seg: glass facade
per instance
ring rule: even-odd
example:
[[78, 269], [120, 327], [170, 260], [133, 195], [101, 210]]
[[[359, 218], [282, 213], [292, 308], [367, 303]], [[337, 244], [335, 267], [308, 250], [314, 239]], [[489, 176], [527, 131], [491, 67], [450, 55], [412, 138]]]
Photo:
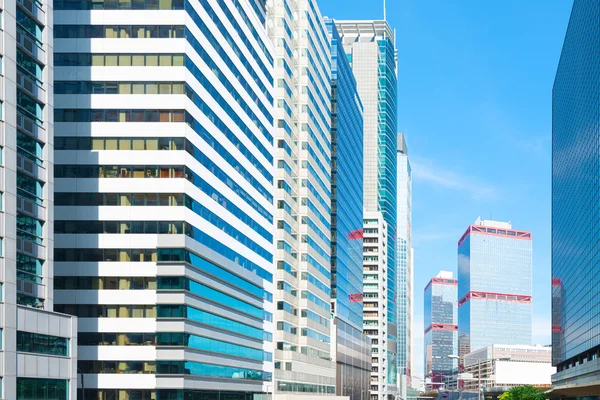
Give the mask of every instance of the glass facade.
[[18, 378], [16, 383], [17, 399], [20, 400], [69, 400], [69, 395], [68, 390], [69, 382], [66, 380], [46, 379], [25, 378]]
[[574, 0], [572, 11], [553, 88], [552, 198], [552, 340], [553, 364], [557, 366], [558, 373], [553, 377], [553, 386], [584, 384], [589, 381], [588, 375], [597, 377], [600, 370], [597, 358], [600, 347], [600, 298], [598, 294], [600, 279], [598, 268], [599, 254], [597, 248], [600, 227], [598, 209], [598, 168], [600, 164], [598, 149], [600, 114], [600, 74], [599, 31], [600, 7], [597, 1], [590, 0]]
[[530, 232], [512, 230], [509, 223], [497, 223], [493, 221], [479, 221], [475, 224], [470, 226], [458, 243], [458, 298], [459, 354], [463, 355], [493, 344], [530, 344], [532, 339], [532, 238]]
[[453, 368], [457, 367], [457, 360], [449, 358], [448, 356], [457, 354], [458, 344], [457, 305], [458, 301], [457, 297], [458, 281], [452, 278], [452, 273], [446, 273], [431, 280], [426, 287], [424, 293], [424, 361], [426, 385], [429, 389], [438, 389], [444, 377], [449, 377], [453, 372]]
[[68, 356], [69, 339], [61, 337], [53, 336], [21, 331], [17, 331], [17, 351], [22, 352], [34, 353], [61, 356]]

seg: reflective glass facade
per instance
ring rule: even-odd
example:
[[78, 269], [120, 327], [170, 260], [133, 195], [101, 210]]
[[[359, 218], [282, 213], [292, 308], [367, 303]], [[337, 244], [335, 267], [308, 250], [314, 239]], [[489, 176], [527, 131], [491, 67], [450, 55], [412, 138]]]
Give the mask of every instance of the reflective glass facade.
[[574, 0], [572, 11], [553, 88], [552, 198], [552, 289], [553, 297], [552, 314], [553, 364], [557, 366], [558, 373], [553, 378], [553, 385], [558, 386], [590, 382], [589, 376], [594, 376], [596, 383], [600, 368], [598, 353], [600, 346], [600, 298], [597, 291], [600, 284], [598, 242], [600, 227], [598, 180], [600, 124], [600, 35], [600, 6], [596, 0]]
[[439, 389], [439, 384], [443, 382], [443, 378], [450, 376], [453, 372], [453, 368], [457, 366], [457, 360], [447, 357], [451, 355], [456, 355], [458, 350], [457, 297], [458, 281], [452, 278], [452, 272], [445, 275], [441, 274], [431, 280], [426, 287], [424, 293], [424, 375], [426, 379], [426, 387], [430, 389]]
[[458, 299], [459, 353], [463, 355], [492, 344], [530, 344], [532, 339], [532, 240], [530, 232], [512, 230], [509, 224], [495, 225], [495, 221], [484, 221], [470, 226], [459, 242], [458, 251]]

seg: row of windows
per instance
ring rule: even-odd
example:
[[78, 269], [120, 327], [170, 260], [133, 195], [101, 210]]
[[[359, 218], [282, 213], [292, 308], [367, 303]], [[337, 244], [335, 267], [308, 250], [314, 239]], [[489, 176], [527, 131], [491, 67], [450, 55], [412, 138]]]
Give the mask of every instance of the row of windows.
[[129, 66], [159, 66], [163, 67], [180, 66], [184, 66], [184, 60], [185, 58], [183, 54], [126, 54], [72, 53], [55, 53], [54, 67], [60, 67], [67, 66], [72, 67], [85, 66], [89, 67], [96, 66], [118, 66], [122, 67]]
[[55, 311], [66, 314], [74, 315], [80, 318], [156, 318], [156, 305], [97, 305], [75, 304], [57, 304], [55, 307]]
[[265, 381], [270, 381], [273, 375], [267, 372], [236, 367], [232, 367], [186, 361], [156, 361], [157, 374], [184, 375], [189, 375], [211, 377], [215, 377], [227, 379], [237, 379]]
[[183, 346], [205, 351], [220, 353], [228, 355], [262, 361], [272, 361], [272, 353], [262, 351], [261, 349], [252, 348], [205, 337], [198, 336], [185, 333], [157, 333], [157, 344], [160, 346]]
[[57, 290], [157, 290], [157, 279], [154, 277], [95, 277], [55, 276], [54, 281], [54, 289]]
[[56, 81], [54, 87], [55, 94], [185, 94], [185, 83], [181, 82], [124, 82], [78, 81]]
[[55, 165], [55, 178], [166, 178], [185, 178], [190, 180], [192, 176], [192, 172], [188, 168], [181, 166], [163, 166], [159, 168], [158, 166], [127, 166], [89, 165]]
[[17, 331], [17, 352], [24, 352], [60, 356], [67, 356], [69, 353], [69, 339], [67, 338], [41, 334], [21, 331]]
[[55, 223], [55, 234], [185, 234], [193, 237], [193, 227], [188, 223], [180, 221], [128, 221], [124, 222], [120, 221], [63, 221], [57, 220]]
[[54, 3], [54, 10], [91, 10], [114, 9], [152, 10], [184, 10], [184, 0], [56, 0]]
[[16, 398], [21, 399], [50, 400], [67, 400], [71, 397], [68, 391], [68, 380], [45, 379], [33, 378], [24, 378], [18, 377], [16, 384]]
[[55, 122], [88, 122], [140, 122], [183, 123], [190, 118], [184, 110], [164, 110], [120, 109], [55, 109], [54, 114]]
[[[146, 151], [161, 150], [184, 150], [193, 146], [193, 144], [183, 137], [148, 137], [144, 138], [100, 137], [62, 137], [56, 136], [54, 146], [55, 150], [90, 150], [94, 151], [111, 150], [142, 150]], [[188, 152], [193, 152], [193, 150], [188, 150]]]
[[102, 346], [106, 345], [121, 346], [135, 345], [156, 346], [156, 333], [118, 333], [96, 332], [79, 332], [78, 335], [77, 342], [79, 346]]
[[156, 374], [156, 362], [152, 361], [97, 361], [79, 360], [77, 364], [80, 373], [89, 374]]
[[[157, 392], [153, 389], [90, 389], [86, 388], [82, 398], [86, 399], [103, 400], [157, 400]], [[161, 392], [160, 396], [160, 400], [164, 400], [164, 396]]]
[[54, 206], [184, 206], [184, 199], [186, 204], [193, 201], [190, 197], [181, 193], [55, 193], [54, 202]]
[[56, 39], [69, 38], [184, 38], [185, 27], [178, 25], [84, 25], [54, 25], [54, 36]]
[[64, 249], [54, 248], [54, 261], [59, 262], [147, 262], [156, 262], [158, 258], [156, 249], [85, 249], [81, 248], [71, 249]]
[[198, 309], [189, 306], [179, 305], [158, 305], [158, 318], [184, 318], [215, 328], [236, 333], [237, 334], [251, 337], [259, 340], [272, 341], [272, 334], [261, 329], [251, 326]]

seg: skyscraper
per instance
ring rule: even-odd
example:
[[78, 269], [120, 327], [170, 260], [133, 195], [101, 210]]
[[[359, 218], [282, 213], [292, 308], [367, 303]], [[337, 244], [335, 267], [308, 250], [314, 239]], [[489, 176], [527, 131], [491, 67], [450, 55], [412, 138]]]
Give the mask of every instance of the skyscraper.
[[24, 399], [28, 398], [65, 400], [76, 398], [77, 318], [53, 312], [55, 299], [53, 287], [54, 270], [53, 193], [54, 189], [53, 168], [53, 145], [54, 141], [52, 81], [53, 76], [52, 11], [51, 3], [19, 0], [2, 4], [2, 48], [0, 84], [2, 88], [2, 100], [0, 104], [0, 248], [0, 341], [2, 349], [0, 353], [0, 399]]
[[408, 150], [404, 135], [399, 132], [397, 159], [398, 171], [397, 178], [398, 198], [397, 215], [397, 260], [398, 282], [397, 292], [398, 302], [398, 333], [397, 337], [398, 351], [398, 385], [402, 398], [407, 399], [407, 389], [411, 382], [412, 341], [413, 299], [413, 284], [412, 229], [412, 171], [408, 155]]
[[[553, 88], [552, 200], [552, 266], [553, 304], [552, 311], [553, 363], [557, 368], [557, 372], [553, 377], [553, 385], [559, 396], [571, 397], [591, 392], [597, 395], [600, 384], [600, 358], [598, 352], [600, 345], [600, 321], [598, 311], [600, 307], [597, 240], [600, 227], [598, 211], [598, 168], [600, 164], [598, 157], [600, 95], [600, 59], [598, 35], [600, 28], [600, 6], [596, 0], [575, 0], [572, 11]], [[577, 389], [561, 394], [560, 389], [573, 386]]]
[[275, 300], [277, 307], [275, 315], [276, 330], [275, 377], [275, 394], [303, 394], [311, 397], [335, 394], [336, 384], [335, 365], [332, 361], [332, 350], [330, 331], [331, 291], [331, 57], [330, 42], [326, 27], [315, 0], [274, 0], [268, 9], [269, 35], [275, 49], [275, 96], [276, 188], [275, 195], [276, 205], [275, 260], [277, 267]]
[[349, 396], [351, 400], [363, 400], [371, 385], [371, 341], [363, 332], [363, 237], [362, 233], [363, 215], [363, 109], [357, 90], [356, 82], [333, 20], [329, 19], [325, 21], [331, 40], [332, 117], [331, 132], [332, 154], [331, 184], [332, 212], [331, 221], [332, 243], [332, 254], [331, 259], [332, 313], [335, 317], [331, 337], [336, 346], [331, 351], [336, 361], [337, 373], [336, 391], [338, 395]]
[[458, 242], [458, 320], [459, 352], [460, 356], [493, 344], [532, 344], [532, 236], [530, 232], [512, 229], [512, 223], [478, 219], [467, 230]]
[[453, 272], [442, 271], [432, 278], [424, 289], [424, 374], [426, 381], [426, 389], [431, 390], [439, 389], [443, 382], [445, 377], [451, 377], [457, 364], [456, 360], [448, 357], [457, 354], [458, 343], [457, 306], [457, 280], [453, 278]]
[[357, 82], [359, 94], [364, 106], [364, 204], [366, 213], [376, 213], [380, 212], [387, 225], [387, 269], [380, 268], [378, 272], [385, 273], [387, 279], [386, 314], [386, 324], [387, 336], [377, 349], [385, 352], [386, 365], [377, 368], [385, 368], [385, 393], [379, 393], [380, 398], [387, 396], [393, 397], [397, 391], [397, 310], [398, 294], [396, 288], [398, 279], [396, 259], [397, 189], [397, 54], [394, 34], [386, 21], [337, 21], [336, 23]]
[[55, 175], [56, 309], [79, 316], [79, 369], [85, 379], [85, 398], [190, 399], [206, 398], [251, 399], [253, 394], [272, 391], [273, 354], [273, 221], [274, 217], [273, 78], [273, 56], [265, 25], [266, 13], [264, 1], [185, 0], [55, 0], [55, 30]]

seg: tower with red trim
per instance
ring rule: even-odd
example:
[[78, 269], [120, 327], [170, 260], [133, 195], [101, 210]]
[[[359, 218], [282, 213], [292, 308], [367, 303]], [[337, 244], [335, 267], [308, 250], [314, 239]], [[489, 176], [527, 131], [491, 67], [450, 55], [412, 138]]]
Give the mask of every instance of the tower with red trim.
[[474, 224], [470, 225], [458, 243], [458, 332], [459, 352], [460, 356], [493, 344], [532, 344], [532, 232], [513, 229], [510, 222], [491, 221], [478, 219]]
[[426, 390], [435, 390], [440, 388], [444, 381], [444, 377], [451, 377], [457, 365], [457, 360], [447, 357], [457, 353], [458, 342], [457, 307], [457, 288], [458, 282], [454, 277], [452, 272], [441, 271], [437, 276], [431, 279], [424, 289], [424, 371]]

